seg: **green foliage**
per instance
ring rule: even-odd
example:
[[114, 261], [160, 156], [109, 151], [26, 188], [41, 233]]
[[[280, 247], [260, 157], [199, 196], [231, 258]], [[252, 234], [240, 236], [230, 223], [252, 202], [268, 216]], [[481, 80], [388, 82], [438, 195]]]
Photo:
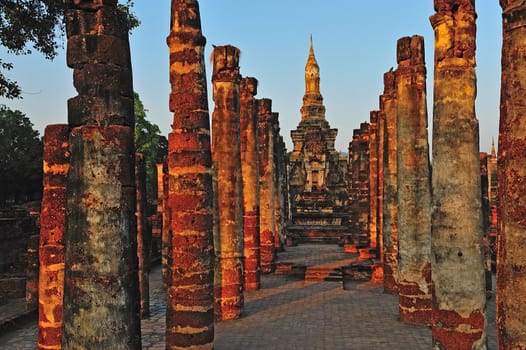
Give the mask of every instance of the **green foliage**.
[[157, 177], [156, 164], [163, 161], [167, 153], [167, 141], [166, 137], [162, 135], [158, 125], [150, 123], [147, 119], [146, 110], [136, 91], [134, 95], [135, 123], [135, 139], [136, 151], [144, 155], [146, 166], [146, 176], [147, 200], [150, 202], [157, 198]]
[[[32, 49], [44, 55], [45, 59], [54, 59], [59, 48], [63, 46], [65, 24], [64, 15], [66, 8], [66, 0], [0, 0], [0, 45], [6, 48], [9, 53], [16, 55], [32, 54]], [[12, 69], [13, 65], [0, 59], [0, 97], [21, 98], [21, 90], [17, 83], [5, 76], [4, 72]], [[126, 0], [125, 4], [119, 4], [119, 8], [128, 15], [130, 30], [141, 24], [131, 9], [133, 5], [133, 0]]]
[[9, 201], [21, 202], [38, 198], [41, 196], [42, 186], [42, 142], [37, 131], [33, 129], [33, 125], [29, 119], [21, 112], [11, 110], [4, 106], [0, 106], [0, 202], [5, 203]]

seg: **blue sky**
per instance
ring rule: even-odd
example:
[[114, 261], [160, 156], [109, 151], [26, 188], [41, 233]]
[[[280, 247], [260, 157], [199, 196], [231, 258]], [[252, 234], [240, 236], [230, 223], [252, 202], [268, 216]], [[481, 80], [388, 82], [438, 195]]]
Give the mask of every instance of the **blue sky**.
[[[258, 98], [272, 98], [273, 110], [280, 113], [281, 132], [290, 151], [291, 147], [290, 130], [295, 129], [300, 120], [300, 109], [304, 92], [304, 69], [308, 54], [309, 36], [313, 35], [314, 47], [321, 73], [321, 90], [327, 111], [326, 117], [332, 127], [339, 130], [335, 147], [346, 152], [354, 130], [362, 122], [368, 120], [370, 111], [378, 108], [378, 99], [383, 90], [383, 74], [396, 64], [396, 42], [398, 38], [417, 34], [424, 36], [428, 77], [427, 84], [429, 125], [432, 126], [433, 46], [434, 35], [428, 17], [434, 13], [432, 0], [371, 0], [367, 1], [345, 0], [200, 0], [203, 33], [207, 37], [207, 79], [210, 83], [211, 68], [208, 61], [212, 45], [231, 44], [241, 49], [241, 75], [256, 77], [259, 81]], [[148, 111], [148, 119], [159, 125], [164, 135], [169, 132], [173, 116], [168, 109], [169, 82], [168, 71], [169, 60], [166, 42], [170, 20], [170, 0], [135, 0], [135, 11], [142, 23], [131, 36], [131, 45], [134, 85]], [[67, 123], [67, 99], [76, 95], [72, 82], [72, 70], [66, 66], [64, 50], [52, 63], [39, 55], [12, 57], [0, 51], [4, 60], [14, 62], [16, 68], [8, 75], [20, 83], [24, 92], [24, 99], [17, 101], [0, 99], [1, 103], [25, 113], [42, 134], [45, 124]], [[480, 123], [481, 151], [489, 151], [492, 137], [497, 141], [500, 91], [501, 11], [497, 0], [477, 0], [477, 64], [478, 92], [476, 110]]]

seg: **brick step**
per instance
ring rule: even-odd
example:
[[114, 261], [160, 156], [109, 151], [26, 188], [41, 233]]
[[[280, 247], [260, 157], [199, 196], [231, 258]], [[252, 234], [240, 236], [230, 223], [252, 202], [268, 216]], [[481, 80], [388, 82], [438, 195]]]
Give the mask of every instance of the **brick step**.
[[338, 268], [328, 267], [307, 267], [305, 274], [305, 281], [322, 281], [339, 282], [343, 281], [343, 274], [341, 268], [337, 267]]

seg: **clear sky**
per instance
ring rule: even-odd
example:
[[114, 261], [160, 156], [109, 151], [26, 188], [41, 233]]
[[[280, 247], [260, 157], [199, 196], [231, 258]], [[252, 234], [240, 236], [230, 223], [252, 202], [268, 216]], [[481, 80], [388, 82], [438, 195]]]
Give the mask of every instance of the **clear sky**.
[[[208, 61], [212, 45], [234, 45], [241, 49], [241, 75], [256, 77], [259, 81], [258, 98], [272, 98], [273, 110], [280, 113], [281, 132], [290, 151], [291, 147], [290, 130], [295, 129], [300, 120], [300, 109], [304, 92], [304, 68], [308, 56], [309, 36], [313, 34], [314, 48], [321, 73], [321, 90], [327, 112], [326, 117], [332, 127], [339, 130], [336, 145], [337, 150], [346, 151], [354, 129], [362, 122], [369, 120], [369, 112], [378, 108], [378, 99], [383, 90], [383, 74], [396, 64], [396, 42], [401, 36], [424, 35], [428, 76], [427, 84], [429, 125], [432, 126], [433, 48], [434, 35], [428, 17], [434, 13], [432, 0], [324, 0], [201, 0], [200, 4], [203, 32], [206, 38], [207, 81], [211, 79], [211, 68]], [[131, 45], [134, 86], [147, 110], [148, 118], [159, 126], [165, 136], [169, 131], [173, 116], [168, 109], [168, 97], [170, 89], [168, 72], [169, 60], [166, 42], [170, 21], [170, 0], [135, 0], [135, 11], [142, 23], [131, 35]], [[22, 101], [0, 99], [0, 103], [22, 111], [29, 117], [41, 134], [46, 124], [67, 123], [67, 99], [76, 95], [72, 82], [72, 70], [66, 66], [64, 49], [54, 61], [47, 61], [40, 55], [13, 57], [0, 50], [4, 60], [14, 62], [15, 68], [8, 75], [20, 83], [24, 92]], [[500, 92], [501, 13], [497, 0], [477, 0], [477, 64], [478, 92], [476, 110], [480, 122], [481, 150], [489, 152], [493, 136], [497, 142]], [[210, 99], [210, 112], [214, 106]]]

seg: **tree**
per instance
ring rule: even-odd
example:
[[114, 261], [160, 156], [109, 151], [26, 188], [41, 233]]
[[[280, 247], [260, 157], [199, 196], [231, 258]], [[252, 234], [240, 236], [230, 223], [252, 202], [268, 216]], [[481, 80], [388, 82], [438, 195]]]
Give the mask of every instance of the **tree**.
[[163, 161], [167, 154], [167, 149], [168, 143], [166, 137], [162, 135], [158, 125], [148, 122], [146, 114], [147, 111], [139, 97], [138, 93], [134, 92], [135, 126], [135, 139], [136, 151], [144, 155], [146, 166], [146, 177], [147, 199], [150, 203], [157, 198], [157, 185], [156, 164]]
[[[16, 55], [32, 54], [32, 49], [44, 55], [45, 59], [52, 59], [57, 56], [57, 51], [63, 44], [65, 24], [64, 17], [67, 1], [61, 0], [0, 0], [0, 45], [4, 46], [9, 53]], [[12, 98], [20, 98], [21, 90], [17, 83], [6, 77], [4, 72], [12, 69], [14, 64], [0, 60], [0, 97]], [[133, 0], [126, 0], [125, 4], [119, 4], [119, 8], [127, 14], [129, 21], [130, 29], [137, 27], [141, 23], [131, 11]]]
[[14, 111], [4, 106], [0, 106], [0, 203], [25, 201], [40, 198], [42, 190], [42, 142], [39, 136], [39, 132], [33, 129], [33, 125], [29, 119], [21, 112], [16, 110]]

